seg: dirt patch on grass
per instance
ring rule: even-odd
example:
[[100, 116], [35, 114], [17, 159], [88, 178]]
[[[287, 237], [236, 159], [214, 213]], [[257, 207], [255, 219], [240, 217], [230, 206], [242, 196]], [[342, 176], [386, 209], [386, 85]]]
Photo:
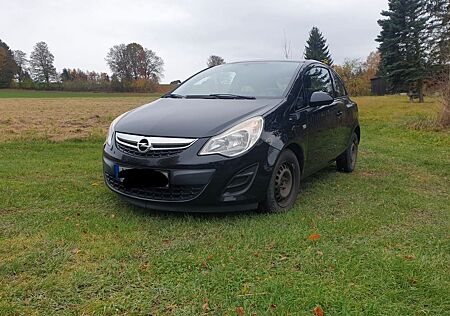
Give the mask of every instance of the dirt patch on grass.
[[152, 97], [131, 97], [99, 98], [90, 98], [32, 99], [0, 99], [0, 142], [15, 140], [21, 140], [46, 139], [54, 141], [60, 141], [70, 139], [81, 139], [91, 137], [98, 137], [105, 134], [110, 123], [115, 117], [126, 111], [152, 101], [156, 98]]

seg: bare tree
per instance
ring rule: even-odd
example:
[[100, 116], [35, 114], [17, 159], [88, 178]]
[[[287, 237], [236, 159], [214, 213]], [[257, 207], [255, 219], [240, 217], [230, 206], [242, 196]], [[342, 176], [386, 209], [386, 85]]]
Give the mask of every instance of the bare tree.
[[150, 79], [156, 82], [160, 82], [159, 81], [163, 75], [163, 68], [164, 64], [163, 59], [156, 55], [156, 53], [149, 49], [145, 49], [145, 58], [143, 63], [144, 75], [145, 78]]
[[107, 63], [114, 75], [115, 75], [122, 80], [126, 80], [147, 79], [158, 82], [162, 76], [164, 63], [162, 59], [158, 56], [153, 51], [143, 47], [139, 44], [135, 43], [131, 43], [127, 45], [123, 44], [113, 46], [108, 53], [106, 59]]
[[208, 67], [212, 67], [226, 63], [222, 57], [215, 55], [210, 55], [207, 61], [207, 65]]
[[288, 41], [286, 35], [285, 31], [283, 29], [283, 50], [284, 58], [287, 59], [291, 59], [291, 41]]
[[127, 57], [127, 47], [124, 43], [119, 45], [116, 45], [111, 48], [110, 49], [107, 55], [106, 60], [109, 67], [115, 76], [121, 80], [127, 79], [131, 79], [131, 73], [128, 66]]
[[49, 50], [48, 45], [44, 42], [39, 42], [35, 45], [30, 57], [30, 68], [33, 79], [39, 82], [44, 82], [48, 84], [53, 80], [56, 80], [57, 76], [56, 70], [53, 64], [54, 60], [54, 56]]
[[13, 52], [13, 56], [15, 61], [17, 65], [17, 72], [16, 76], [19, 83], [19, 84], [22, 83], [25, 78], [29, 77], [28, 72], [28, 61], [26, 57], [26, 53], [20, 50], [16, 50], [14, 51]]

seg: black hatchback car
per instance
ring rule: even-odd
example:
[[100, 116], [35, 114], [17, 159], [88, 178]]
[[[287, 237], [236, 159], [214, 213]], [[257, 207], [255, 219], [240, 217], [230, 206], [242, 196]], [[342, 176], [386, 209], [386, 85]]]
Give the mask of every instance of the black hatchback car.
[[270, 211], [283, 211], [292, 207], [298, 195], [300, 180], [336, 161], [338, 170], [345, 172], [354, 171], [360, 135], [357, 106], [349, 97], [342, 81], [332, 68], [315, 61], [254, 61], [225, 64], [206, 69], [194, 75], [180, 85], [172, 92], [155, 101], [123, 114], [112, 122], [104, 147], [103, 157], [104, 175], [107, 186], [134, 204], [153, 209], [191, 211], [230, 211], [254, 209], [258, 208]]

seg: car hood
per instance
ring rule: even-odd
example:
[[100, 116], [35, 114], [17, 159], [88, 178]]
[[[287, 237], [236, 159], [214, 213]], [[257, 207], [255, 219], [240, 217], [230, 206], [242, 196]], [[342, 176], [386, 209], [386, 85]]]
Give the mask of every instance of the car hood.
[[115, 131], [126, 133], [149, 136], [182, 137], [197, 138], [214, 136], [231, 127], [237, 123], [254, 116], [261, 115], [280, 103], [281, 99], [260, 99], [250, 100], [228, 99], [184, 99], [162, 98], [150, 103], [142, 106], [129, 112], [118, 121], [115, 127]]

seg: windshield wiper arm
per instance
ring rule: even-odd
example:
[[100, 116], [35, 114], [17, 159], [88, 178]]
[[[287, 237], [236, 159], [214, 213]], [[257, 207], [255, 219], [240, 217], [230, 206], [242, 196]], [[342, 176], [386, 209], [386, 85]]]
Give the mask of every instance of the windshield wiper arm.
[[253, 96], [247, 96], [231, 94], [211, 94], [208, 96], [215, 97], [221, 99], [246, 99], [250, 100], [257, 99]]
[[213, 95], [208, 95], [204, 94], [206, 95], [198, 94], [192, 94], [190, 95], [189, 95], [184, 96], [188, 99], [216, 99], [217, 97]]
[[184, 96], [182, 95], [170, 93], [163, 95], [162, 98], [184, 98]]

